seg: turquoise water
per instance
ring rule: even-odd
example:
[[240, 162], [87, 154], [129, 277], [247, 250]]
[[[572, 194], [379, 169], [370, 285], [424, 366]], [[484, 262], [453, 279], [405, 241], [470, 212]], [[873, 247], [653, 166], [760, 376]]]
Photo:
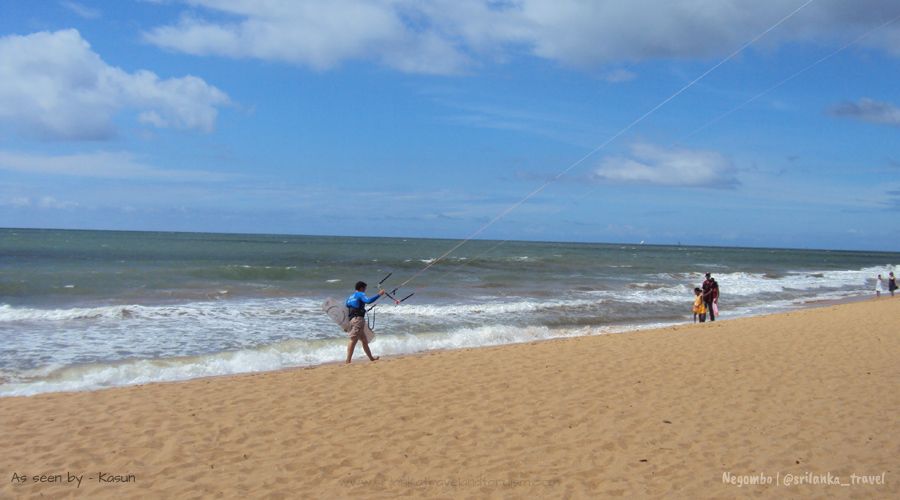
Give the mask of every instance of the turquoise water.
[[0, 395], [73, 390], [340, 361], [347, 338], [320, 310], [324, 298], [349, 296], [356, 280], [368, 281], [372, 294], [378, 281], [393, 272], [386, 284], [390, 289], [414, 277], [397, 295], [416, 294], [401, 306], [383, 302], [373, 311], [378, 339], [373, 348], [377, 354], [398, 354], [433, 349], [489, 345], [575, 335], [586, 335], [690, 320], [691, 289], [702, 281], [702, 272], [712, 272], [720, 283], [723, 318], [789, 309], [819, 299], [838, 299], [871, 293], [877, 273], [887, 274], [900, 259], [898, 253], [557, 243], [472, 241], [416, 276], [458, 242], [452, 240], [217, 234], [0, 229]]

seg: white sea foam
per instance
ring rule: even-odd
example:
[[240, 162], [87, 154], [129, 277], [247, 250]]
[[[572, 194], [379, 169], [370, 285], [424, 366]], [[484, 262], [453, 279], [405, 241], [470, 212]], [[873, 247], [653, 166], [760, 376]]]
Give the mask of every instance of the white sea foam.
[[[323, 340], [290, 340], [263, 346], [197, 356], [166, 357], [154, 359], [125, 360], [120, 362], [73, 365], [63, 362], [16, 374], [4, 373], [5, 383], [0, 384], [0, 396], [17, 396], [51, 392], [94, 390], [109, 387], [191, 379], [201, 377], [275, 370], [284, 368], [317, 365], [330, 362], [340, 362], [346, 350], [346, 339], [342, 336]], [[652, 324], [551, 329], [545, 326], [524, 327], [501, 325], [491, 325], [458, 328], [446, 333], [412, 333], [393, 335], [379, 335], [373, 347], [379, 355], [400, 355], [432, 350], [465, 348], [527, 342], [556, 338], [600, 334], [666, 326], [672, 323], [656, 322]], [[785, 300], [765, 303], [751, 307], [723, 308], [721, 319], [768, 313], [795, 307], [796, 303]], [[432, 311], [426, 306], [389, 308], [398, 316], [446, 314], [444, 309]], [[529, 307], [540, 307], [537, 303], [523, 303], [513, 306], [522, 310]], [[458, 309], [452, 314], [476, 314], [475, 310]], [[846, 293], [834, 292], [826, 295], [830, 298], [844, 298]], [[506, 313], [511, 310], [507, 306], [502, 306], [491, 313]]]
[[46, 309], [0, 305], [0, 323], [9, 322], [23, 322], [95, 320], [126, 320], [195, 319], [217, 319], [281, 317], [292, 314], [318, 313], [321, 301], [310, 299], [269, 299], [267, 300], [248, 300], [237, 303], [225, 302], [202, 302], [174, 305], [145, 306], [141, 305], [121, 305], [84, 308]]
[[[322, 341], [291, 340], [261, 347], [207, 355], [161, 359], [143, 359], [104, 364], [91, 364], [63, 367], [55, 366], [18, 374], [9, 382], [0, 385], [0, 396], [23, 396], [41, 393], [93, 390], [117, 386], [184, 380], [202, 377], [274, 370], [291, 367], [308, 366], [341, 361], [346, 351], [346, 341], [342, 338]], [[523, 328], [507, 326], [487, 326], [474, 328], [463, 328], [443, 334], [432, 333], [378, 336], [372, 348], [380, 355], [390, 356], [442, 349], [452, 349], [526, 342], [556, 338], [599, 334], [625, 330], [608, 327], [601, 328], [553, 329], [542, 327]], [[357, 359], [364, 362], [361, 352]]]
[[[857, 270], [799, 271], [786, 273], [780, 276], [773, 276], [763, 273], [752, 273], [740, 272], [713, 274], [718, 283], [723, 294], [746, 297], [767, 293], [815, 291], [823, 290], [852, 289], [864, 290], [869, 288], [867, 283], [880, 273], [884, 274], [885, 267], [870, 267]], [[673, 279], [687, 281], [699, 287], [704, 279], [703, 273], [681, 274], [667, 274], [656, 275], [660, 280], [669, 281]]]
[[[478, 316], [493, 316], [589, 306], [594, 304], [616, 302], [628, 304], [681, 303], [691, 296], [691, 290], [703, 280], [702, 273], [690, 274], [659, 274], [656, 281], [635, 282], [625, 289], [584, 291], [577, 294], [547, 299], [541, 298], [484, 296], [474, 303], [424, 304], [407, 303], [402, 307], [379, 307], [378, 312], [391, 315], [415, 317]], [[123, 320], [185, 319], [222, 320], [275, 318], [291, 315], [319, 314], [320, 299], [263, 299], [238, 302], [204, 302], [160, 306], [123, 305], [82, 308], [51, 309], [23, 308], [0, 304], [0, 323], [22, 321]], [[749, 273], [739, 272], [714, 275], [719, 283], [723, 298], [750, 298], [764, 294], [784, 294], [786, 300], [795, 300], [807, 296], [817, 296], [833, 292], [839, 295], [870, 289], [869, 283], [879, 272], [884, 274], [883, 267], [872, 267], [858, 270], [793, 272], [774, 277], [761, 273]], [[674, 281], [682, 281], [677, 284], [666, 284]]]

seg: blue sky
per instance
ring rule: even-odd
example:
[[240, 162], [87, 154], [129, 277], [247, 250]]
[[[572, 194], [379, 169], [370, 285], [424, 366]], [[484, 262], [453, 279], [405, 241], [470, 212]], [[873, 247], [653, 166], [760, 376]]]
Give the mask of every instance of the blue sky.
[[[551, 0], [319, 1], [183, 0], [51, 1], [4, 0], [0, 5], [0, 226], [464, 238], [483, 228], [480, 238], [572, 241], [897, 250], [900, 231], [900, 2], [889, 0], [675, 0]], [[723, 60], [721, 65], [624, 133], [619, 132]], [[484, 225], [562, 172], [566, 173], [495, 223]], [[765, 32], [763, 36], [729, 60], [725, 57]]]

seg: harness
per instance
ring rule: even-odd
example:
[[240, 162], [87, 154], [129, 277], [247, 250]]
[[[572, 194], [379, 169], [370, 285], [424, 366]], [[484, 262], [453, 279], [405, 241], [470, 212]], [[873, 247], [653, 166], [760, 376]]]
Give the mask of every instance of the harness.
[[357, 317], [364, 317], [366, 314], [365, 302], [364, 304], [360, 299], [354, 297], [358, 306], [355, 307], [351, 305], [351, 299], [347, 299], [346, 305], [348, 309], [348, 317], [351, 319]]

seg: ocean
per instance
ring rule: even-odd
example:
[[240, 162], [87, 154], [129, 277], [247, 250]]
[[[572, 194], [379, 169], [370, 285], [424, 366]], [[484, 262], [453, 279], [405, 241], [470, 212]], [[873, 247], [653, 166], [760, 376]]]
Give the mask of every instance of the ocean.
[[[617, 332], [691, 322], [692, 288], [701, 284], [704, 272], [711, 272], [721, 287], [721, 320], [782, 311], [822, 301], [873, 295], [875, 275], [895, 270], [900, 253], [575, 243], [471, 241], [440, 262], [433, 261], [459, 242], [453, 240], [272, 235], [0, 229], [0, 396], [29, 395], [46, 392], [70, 391], [343, 362], [348, 338], [321, 310], [326, 297], [346, 298], [357, 280], [367, 281], [370, 295], [377, 291], [377, 282], [392, 272], [384, 287], [390, 289], [414, 277], [397, 295], [416, 294], [400, 305], [381, 299], [372, 314], [378, 339], [371, 345], [375, 355], [392, 355]], [[366, 363], [360, 347], [354, 359]]]

